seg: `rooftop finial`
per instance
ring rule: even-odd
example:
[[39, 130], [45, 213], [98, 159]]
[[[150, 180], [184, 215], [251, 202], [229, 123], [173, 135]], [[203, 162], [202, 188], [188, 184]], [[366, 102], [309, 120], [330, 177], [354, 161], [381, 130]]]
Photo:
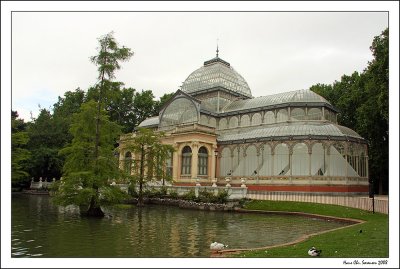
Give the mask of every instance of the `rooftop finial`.
[[217, 44], [216, 57], [218, 58], [219, 49], [218, 48], [218, 38], [217, 40]]

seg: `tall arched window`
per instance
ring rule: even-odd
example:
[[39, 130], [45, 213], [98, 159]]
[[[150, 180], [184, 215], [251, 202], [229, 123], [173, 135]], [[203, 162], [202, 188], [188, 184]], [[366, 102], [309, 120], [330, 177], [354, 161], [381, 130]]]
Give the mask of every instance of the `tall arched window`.
[[266, 114], [265, 112], [264, 118], [264, 122], [268, 124], [275, 123], [275, 117], [274, 112], [270, 111], [269, 110]]
[[210, 117], [209, 120], [209, 126], [216, 128], [216, 119], [212, 117]]
[[320, 176], [326, 175], [327, 168], [329, 165], [327, 162], [328, 158], [327, 157], [326, 151], [322, 143], [317, 143], [312, 146], [311, 162], [311, 175], [315, 175]]
[[208, 117], [205, 115], [201, 115], [200, 118], [200, 124], [208, 126], [209, 125], [208, 121]]
[[255, 146], [253, 145], [251, 145], [247, 148], [246, 153], [246, 154], [243, 161], [245, 162], [245, 169], [243, 173], [243, 176], [254, 176], [257, 168], [258, 168], [258, 159], [257, 150]]
[[311, 120], [321, 120], [322, 116], [322, 112], [321, 109], [317, 108], [312, 108], [308, 110], [308, 119]]
[[222, 118], [221, 120], [220, 118], [219, 125], [219, 130], [222, 130], [227, 128], [227, 120], [226, 118]]
[[234, 116], [230, 118], [229, 121], [229, 128], [234, 128], [238, 127], [238, 118], [235, 116]]
[[259, 125], [260, 125], [262, 121], [261, 118], [261, 114], [259, 113], [255, 113], [252, 117], [251, 124], [252, 126]]
[[274, 168], [274, 175], [280, 175], [284, 176], [285, 175], [289, 175], [290, 166], [289, 161], [289, 148], [287, 144], [281, 143], [282, 144], [278, 144], [275, 148], [274, 161], [275, 170]]
[[232, 155], [230, 148], [226, 147], [222, 150], [220, 157], [220, 175], [222, 176], [226, 176], [232, 172], [232, 159], [231, 155]]
[[182, 151], [182, 159], [181, 174], [184, 175], [190, 175], [191, 173], [191, 168], [192, 152], [191, 148], [189, 146], [185, 146]]
[[208, 152], [206, 148], [205, 147], [201, 147], [198, 152], [198, 175], [207, 175], [208, 167]]
[[125, 156], [125, 160], [124, 167], [126, 173], [130, 175], [131, 173], [132, 161], [132, 157], [131, 152], [126, 152]]
[[304, 120], [305, 118], [305, 113], [304, 109], [300, 108], [293, 108], [291, 111], [291, 116], [292, 120]]
[[249, 126], [250, 124], [250, 119], [249, 115], [243, 115], [241, 118], [241, 124], [239, 124], [243, 127]]
[[283, 122], [288, 120], [288, 113], [287, 109], [280, 109], [277, 114], [277, 118], [276, 121], [279, 122]]
[[292, 175], [304, 176], [309, 174], [309, 159], [308, 148], [306, 144], [302, 143], [299, 143], [295, 145], [293, 149], [291, 171], [292, 169]]
[[271, 147], [268, 145], [264, 145], [263, 148], [262, 152], [261, 161], [262, 165], [259, 171], [259, 175], [262, 176], [269, 176], [273, 175], [272, 159], [273, 157], [271, 153]]

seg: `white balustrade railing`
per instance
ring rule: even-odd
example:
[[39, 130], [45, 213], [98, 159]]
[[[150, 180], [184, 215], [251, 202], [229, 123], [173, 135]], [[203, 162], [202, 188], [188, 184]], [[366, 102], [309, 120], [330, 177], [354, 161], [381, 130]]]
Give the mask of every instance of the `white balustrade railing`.
[[55, 178], [53, 178], [50, 182], [45, 179], [44, 181], [42, 177], [40, 177], [38, 182], [35, 182], [33, 177], [31, 180], [30, 189], [36, 189], [34, 190], [43, 189], [47, 189], [55, 182]]

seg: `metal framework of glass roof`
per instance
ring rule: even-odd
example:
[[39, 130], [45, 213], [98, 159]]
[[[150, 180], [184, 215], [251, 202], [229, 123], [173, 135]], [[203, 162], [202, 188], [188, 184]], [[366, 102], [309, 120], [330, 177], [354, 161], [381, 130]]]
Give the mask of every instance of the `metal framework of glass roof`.
[[347, 139], [350, 138], [357, 140], [364, 140], [361, 136], [354, 131], [346, 127], [326, 122], [326, 123], [297, 122], [293, 123], [287, 122], [288, 123], [268, 126], [263, 126], [251, 128], [240, 128], [227, 130], [219, 133], [217, 140], [220, 142], [227, 142], [248, 140], [265, 138], [275, 140], [279, 138], [287, 140], [291, 138], [295, 139], [304, 138], [315, 138], [320, 137], [325, 139], [331, 137]]
[[216, 57], [208, 61], [204, 62], [204, 66], [201, 67], [190, 74], [186, 80], [182, 84], [181, 90], [187, 93], [192, 94], [202, 90], [221, 87], [233, 92], [238, 93], [244, 96], [248, 97], [252, 97], [251, 91], [247, 83], [243, 77], [236, 71], [231, 67], [229, 63], [223, 60], [218, 57]]
[[251, 109], [272, 106], [283, 104], [296, 104], [294, 103], [303, 104], [308, 104], [308, 105], [313, 103], [318, 104], [327, 104], [330, 106], [332, 106], [328, 101], [319, 95], [309, 90], [296, 90], [298, 91], [293, 91], [266, 96], [263, 96], [255, 98], [243, 100], [238, 100], [233, 102], [225, 108], [223, 112], [229, 112], [234, 111]]
[[[151, 117], [140, 123], [139, 127], [161, 127], [179, 125], [183, 123], [198, 123], [200, 114], [210, 114], [217, 118], [263, 110], [271, 110], [283, 107], [293, 107], [293, 114], [296, 107], [328, 107], [334, 111], [337, 111], [328, 101], [321, 96], [309, 90], [299, 90], [253, 98], [249, 86], [242, 76], [231, 67], [229, 63], [219, 58], [217, 53], [217, 57], [205, 62], [203, 66], [190, 74], [183, 84], [180, 92], [185, 96], [175, 96], [161, 113], [160, 117]], [[217, 131], [219, 143], [236, 143], [237, 141], [271, 139], [301, 139], [314, 137], [318, 139], [326, 139], [333, 138], [343, 140], [349, 139], [366, 141], [358, 134], [349, 128], [325, 121], [286, 121], [285, 123], [265, 124], [255, 127], [242, 127]], [[221, 89], [216, 96], [211, 93], [206, 99], [196, 101], [197, 106], [190, 100], [195, 96], [202, 96], [206, 90], [214, 91], [214, 89]], [[221, 91], [228, 91], [242, 99], [232, 101], [219, 96]], [[222, 105], [222, 110], [217, 111], [217, 105]]]
[[159, 117], [157, 116], [153, 117], [151, 117], [146, 119], [139, 124], [138, 127], [147, 127], [158, 126], [159, 122]]

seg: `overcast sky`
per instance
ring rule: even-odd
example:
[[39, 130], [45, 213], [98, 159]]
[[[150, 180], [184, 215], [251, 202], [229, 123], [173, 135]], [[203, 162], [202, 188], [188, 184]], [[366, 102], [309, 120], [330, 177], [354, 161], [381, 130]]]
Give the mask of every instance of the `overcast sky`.
[[372, 58], [370, 47], [374, 36], [379, 35], [388, 25], [388, 12], [243, 12], [237, 13], [221, 12], [153, 12], [87, 13], [65, 12], [60, 13], [50, 12], [25, 12], [12, 14], [12, 109], [17, 111], [27, 121], [30, 117], [30, 110], [35, 117], [38, 112], [38, 104], [47, 109], [56, 102], [58, 96], [63, 96], [64, 92], [73, 90], [79, 87], [84, 90], [96, 83], [97, 69], [89, 60], [90, 56], [96, 55], [99, 37], [113, 30], [119, 44], [131, 48], [135, 53], [130, 61], [122, 64], [122, 69], [116, 73], [116, 79], [137, 90], [152, 90], [157, 98], [166, 93], [175, 92], [192, 71], [202, 66], [203, 62], [214, 57], [218, 40], [220, 57], [228, 62], [245, 78], [251, 89], [253, 96], [259, 96], [294, 90], [305, 89], [317, 83], [332, 83], [344, 74], [350, 74], [355, 71], [362, 72]]

